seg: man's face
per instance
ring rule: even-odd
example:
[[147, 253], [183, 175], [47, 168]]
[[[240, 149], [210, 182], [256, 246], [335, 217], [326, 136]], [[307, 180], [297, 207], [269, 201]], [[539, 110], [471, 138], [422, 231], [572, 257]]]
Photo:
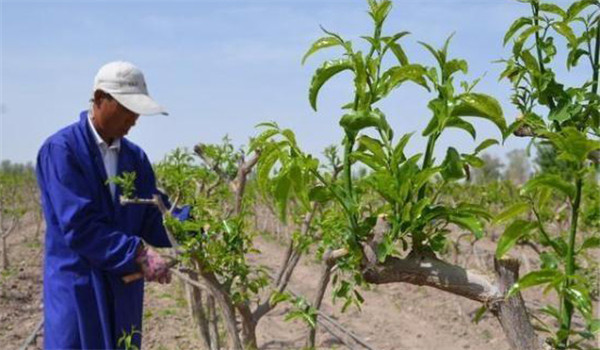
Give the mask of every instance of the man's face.
[[125, 108], [109, 95], [102, 93], [97, 96], [95, 94], [94, 111], [94, 125], [102, 138], [111, 142], [115, 139], [123, 137], [129, 132], [130, 128], [134, 126], [139, 116], [139, 115]]

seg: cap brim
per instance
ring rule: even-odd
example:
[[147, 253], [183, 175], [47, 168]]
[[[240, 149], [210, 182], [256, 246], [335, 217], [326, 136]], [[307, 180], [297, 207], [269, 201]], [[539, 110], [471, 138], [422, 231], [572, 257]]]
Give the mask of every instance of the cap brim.
[[110, 95], [115, 99], [122, 105], [126, 108], [135, 113], [141, 115], [158, 115], [156, 114], [168, 115], [165, 109], [157, 103], [151, 98], [147, 95], [143, 94], [114, 94], [114, 93]]

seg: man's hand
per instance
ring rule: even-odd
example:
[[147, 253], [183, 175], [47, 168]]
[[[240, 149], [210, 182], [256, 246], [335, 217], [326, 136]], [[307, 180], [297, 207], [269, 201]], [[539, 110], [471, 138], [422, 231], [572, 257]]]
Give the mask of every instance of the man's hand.
[[144, 247], [138, 250], [136, 261], [139, 264], [144, 277], [148, 281], [157, 281], [162, 284], [170, 283], [171, 279], [170, 266], [169, 262], [152, 249]]

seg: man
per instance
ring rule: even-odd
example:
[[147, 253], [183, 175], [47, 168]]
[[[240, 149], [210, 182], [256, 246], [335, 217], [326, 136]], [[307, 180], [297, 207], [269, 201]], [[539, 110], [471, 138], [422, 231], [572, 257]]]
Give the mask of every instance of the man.
[[[115, 349], [122, 332], [141, 331], [144, 282], [140, 280], [127, 284], [122, 281], [123, 276], [142, 271], [146, 280], [168, 283], [170, 278], [167, 262], [154, 251], [144, 246], [143, 240], [155, 247], [170, 247], [159, 210], [155, 207], [138, 205], [121, 206], [118, 201], [120, 189], [106, 180], [112, 176], [131, 171], [136, 173], [135, 187], [137, 197], [150, 198], [157, 192], [153, 170], [145, 152], [124, 137], [135, 124], [139, 115], [168, 114], [148, 94], [143, 74], [136, 66], [126, 62], [111, 62], [101, 68], [95, 77], [91, 109], [81, 113], [79, 122], [70, 125], [48, 138], [39, 151], [36, 170], [47, 227], [45, 246], [44, 285], [44, 349]], [[140, 335], [135, 334], [134, 343], [139, 347], [141, 343]]]

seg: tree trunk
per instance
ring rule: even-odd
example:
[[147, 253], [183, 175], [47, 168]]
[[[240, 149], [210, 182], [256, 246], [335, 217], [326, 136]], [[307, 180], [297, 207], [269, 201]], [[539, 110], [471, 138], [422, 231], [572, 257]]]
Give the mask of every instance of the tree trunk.
[[256, 331], [257, 321], [255, 321], [252, 313], [248, 305], [241, 305], [237, 308], [240, 314], [242, 321], [242, 330], [244, 349], [250, 350], [254, 350], [258, 349], [256, 335]]
[[[530, 320], [526, 307], [521, 294], [517, 294], [496, 304], [492, 308], [492, 312], [497, 318], [500, 323], [508, 341], [512, 349], [521, 350], [542, 350], [544, 347], [541, 341], [535, 332]], [[501, 293], [505, 295], [513, 284], [518, 280], [519, 276], [518, 272], [519, 268], [519, 264], [517, 260], [509, 259], [503, 260], [494, 260], [495, 269], [498, 276], [498, 285]]]
[[220, 308], [223, 316], [223, 320], [230, 342], [230, 349], [237, 350], [244, 350], [240, 340], [237, 328], [235, 314], [235, 310], [231, 299], [227, 293], [219, 283], [215, 276], [211, 273], [202, 273], [198, 276], [201, 277], [206, 287]]
[[[211, 349], [211, 341], [209, 331], [209, 325], [207, 315], [203, 306], [202, 290], [186, 283], [185, 286], [187, 292], [189, 311], [198, 329], [201, 341], [204, 349]], [[191, 280], [198, 281], [198, 275], [195, 271], [188, 274]]]
[[210, 346], [210, 350], [220, 350], [220, 346], [218, 326], [218, 319], [216, 311], [216, 307], [214, 298], [210, 295], [206, 295], [206, 306], [208, 319], [209, 331]]

